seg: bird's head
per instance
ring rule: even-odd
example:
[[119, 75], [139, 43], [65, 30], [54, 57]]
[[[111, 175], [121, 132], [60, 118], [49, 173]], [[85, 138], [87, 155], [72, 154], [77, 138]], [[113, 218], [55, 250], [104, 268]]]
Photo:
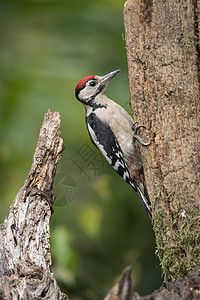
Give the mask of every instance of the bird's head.
[[90, 106], [94, 106], [96, 102], [97, 101], [95, 101], [98, 96], [98, 99], [100, 95], [104, 95], [109, 82], [120, 70], [118, 69], [103, 76], [99, 76], [95, 75], [88, 76], [79, 81], [77, 85], [76, 84], [75, 94], [76, 98], [81, 102], [86, 105]]

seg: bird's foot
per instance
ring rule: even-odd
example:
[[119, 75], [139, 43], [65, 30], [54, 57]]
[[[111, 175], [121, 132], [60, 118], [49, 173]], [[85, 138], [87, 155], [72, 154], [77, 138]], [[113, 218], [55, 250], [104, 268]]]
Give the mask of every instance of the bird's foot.
[[133, 132], [134, 132], [133, 136], [138, 142], [144, 146], [149, 146], [151, 142], [146, 143], [142, 141], [142, 140], [137, 134], [138, 130], [141, 128], [147, 129], [146, 128], [144, 125], [138, 125], [137, 126], [138, 122], [134, 122], [133, 126], [132, 127]]

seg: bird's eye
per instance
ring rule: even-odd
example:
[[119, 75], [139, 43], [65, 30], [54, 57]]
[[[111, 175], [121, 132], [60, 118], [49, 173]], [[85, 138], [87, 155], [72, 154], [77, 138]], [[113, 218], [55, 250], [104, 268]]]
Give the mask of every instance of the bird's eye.
[[96, 83], [95, 81], [91, 81], [89, 85], [93, 87], [97, 84]]

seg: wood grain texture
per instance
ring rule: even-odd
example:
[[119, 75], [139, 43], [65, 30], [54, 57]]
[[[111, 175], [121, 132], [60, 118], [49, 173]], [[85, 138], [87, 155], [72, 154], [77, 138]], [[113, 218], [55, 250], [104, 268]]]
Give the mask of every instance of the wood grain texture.
[[174, 281], [178, 275], [183, 276], [199, 262], [200, 252], [200, 231], [199, 227], [200, 205], [200, 135], [199, 131], [200, 125], [200, 74], [199, 27], [200, 1], [193, 1], [187, 0], [183, 1], [175, 0], [162, 1], [144, 0], [127, 0], [124, 6], [124, 16], [131, 102], [134, 119], [149, 128], [149, 136], [152, 144], [147, 148], [140, 146], [143, 161], [148, 192], [153, 205], [154, 228], [157, 244], [157, 253], [160, 259], [166, 281]]
[[67, 299], [66, 295], [62, 294], [51, 271], [50, 236], [50, 230], [49, 226], [54, 198], [53, 193], [53, 181], [55, 174], [57, 164], [61, 158], [64, 149], [64, 145], [63, 141], [60, 137], [60, 118], [59, 113], [55, 112], [54, 113], [49, 110], [45, 115], [38, 140], [30, 172], [23, 186], [18, 192], [14, 201], [10, 208], [8, 217], [0, 228], [0, 291], [1, 299], [17, 300], [18, 299]]

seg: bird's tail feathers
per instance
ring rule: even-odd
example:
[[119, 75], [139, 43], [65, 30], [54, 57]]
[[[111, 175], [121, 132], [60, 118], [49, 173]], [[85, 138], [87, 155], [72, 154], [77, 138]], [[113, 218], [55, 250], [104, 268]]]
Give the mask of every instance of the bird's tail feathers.
[[149, 199], [148, 197], [147, 199], [146, 195], [145, 197], [138, 186], [137, 193], [145, 209], [151, 220], [152, 220], [151, 205]]
[[145, 189], [145, 193], [143, 194], [139, 186], [135, 181], [133, 184], [131, 184], [138, 195], [145, 209], [151, 220], [152, 220], [151, 205], [151, 204], [147, 191], [146, 186]]

